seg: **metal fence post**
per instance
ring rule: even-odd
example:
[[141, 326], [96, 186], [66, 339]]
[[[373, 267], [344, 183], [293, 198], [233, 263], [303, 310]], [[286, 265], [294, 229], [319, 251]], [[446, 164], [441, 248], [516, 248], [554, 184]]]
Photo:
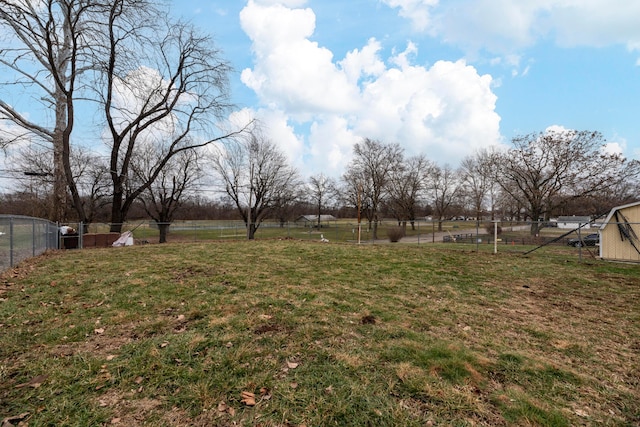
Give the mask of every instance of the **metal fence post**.
[[32, 256], [35, 257], [36, 255], [36, 223], [35, 219], [33, 219], [31, 220], [32, 226]]
[[9, 219], [9, 258], [10, 258], [9, 262], [9, 266], [12, 268], [14, 265], [14, 252], [13, 254], [14, 248], [14, 236], [13, 219], [11, 216]]

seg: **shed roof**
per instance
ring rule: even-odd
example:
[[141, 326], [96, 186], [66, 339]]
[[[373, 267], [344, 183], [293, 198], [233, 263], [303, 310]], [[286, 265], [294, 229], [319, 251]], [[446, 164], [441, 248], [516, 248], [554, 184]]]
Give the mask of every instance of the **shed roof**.
[[606, 218], [603, 223], [604, 225], [608, 224], [613, 216], [617, 211], [632, 207], [634, 207], [640, 205], [640, 201], [638, 202], [630, 203], [628, 204], [619, 206], [612, 208], [610, 212]]
[[[302, 215], [295, 220], [298, 221], [303, 220], [308, 221], [318, 221], [318, 215]], [[331, 215], [320, 215], [320, 221], [332, 221], [338, 219]]]
[[589, 222], [591, 221], [591, 217], [587, 216], [577, 216], [573, 215], [575, 216], [559, 216], [557, 219], [558, 222], [567, 222], [576, 223], [581, 222], [579, 223]]

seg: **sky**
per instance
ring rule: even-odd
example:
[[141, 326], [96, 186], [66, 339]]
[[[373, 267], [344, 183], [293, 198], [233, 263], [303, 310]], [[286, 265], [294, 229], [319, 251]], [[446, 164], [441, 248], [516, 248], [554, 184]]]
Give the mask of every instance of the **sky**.
[[340, 176], [351, 159], [353, 145], [365, 137], [402, 145], [407, 155], [422, 153], [436, 162], [456, 167], [462, 158], [480, 148], [494, 145], [509, 146], [512, 137], [545, 131], [551, 127], [602, 132], [610, 150], [620, 152], [628, 158], [640, 159], [640, 28], [637, 24], [640, 3], [623, 0], [349, 0], [172, 0], [175, 13], [191, 21], [212, 36], [234, 68], [231, 89], [236, 107], [262, 120], [270, 137], [302, 171]]
[[264, 132], [306, 177], [319, 173], [340, 178], [352, 158], [352, 147], [365, 137], [402, 145], [407, 156], [422, 154], [439, 164], [457, 167], [463, 158], [481, 148], [493, 146], [508, 147], [513, 137], [560, 128], [601, 132], [608, 143], [607, 149], [640, 160], [640, 24], [640, 1], [617, 0], [169, 0], [174, 14], [195, 24], [203, 32], [209, 34], [233, 69], [230, 78], [231, 100], [236, 104], [232, 116], [258, 118], [265, 127]]

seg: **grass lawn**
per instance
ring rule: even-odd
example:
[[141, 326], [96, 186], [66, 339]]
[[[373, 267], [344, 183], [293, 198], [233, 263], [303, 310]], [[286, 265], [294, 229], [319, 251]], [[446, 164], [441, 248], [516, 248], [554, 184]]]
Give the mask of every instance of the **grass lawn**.
[[28, 262], [0, 277], [0, 424], [39, 426], [234, 426], [371, 426], [480, 425], [563, 426], [586, 425], [636, 426], [640, 424], [640, 266], [591, 261], [582, 263], [554, 253], [525, 257], [515, 254], [451, 250], [445, 245], [353, 245], [285, 240], [153, 245], [50, 253]]

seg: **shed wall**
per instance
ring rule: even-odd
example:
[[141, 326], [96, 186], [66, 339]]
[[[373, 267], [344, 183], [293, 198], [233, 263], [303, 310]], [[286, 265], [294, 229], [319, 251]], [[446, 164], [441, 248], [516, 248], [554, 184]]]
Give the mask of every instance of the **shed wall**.
[[[640, 254], [636, 250], [628, 239], [622, 239], [621, 234], [614, 215], [610, 220], [601, 230], [601, 256], [603, 259], [624, 261], [640, 262]], [[629, 207], [618, 210], [628, 221], [636, 235], [640, 237], [640, 205]], [[640, 251], [640, 243], [635, 241], [637, 247]]]

